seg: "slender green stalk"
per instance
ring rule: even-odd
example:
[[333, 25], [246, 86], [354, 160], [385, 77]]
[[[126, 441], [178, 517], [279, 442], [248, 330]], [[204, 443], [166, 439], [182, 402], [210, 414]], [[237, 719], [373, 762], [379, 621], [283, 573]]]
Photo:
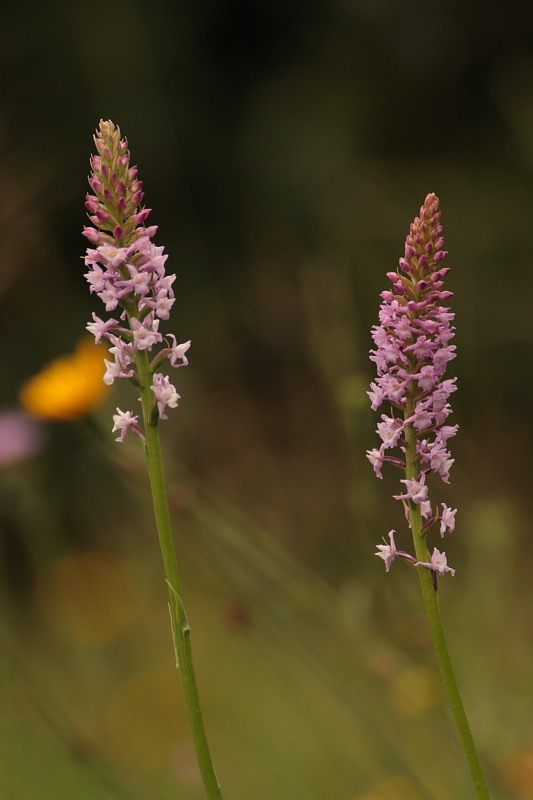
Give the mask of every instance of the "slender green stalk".
[[135, 356], [141, 384], [141, 397], [146, 439], [145, 443], [156, 524], [169, 594], [169, 605], [177, 668], [181, 676], [188, 716], [198, 763], [204, 787], [209, 800], [222, 800], [222, 793], [213, 767], [203, 721], [193, 663], [190, 636], [190, 629], [184, 606], [181, 581], [173, 538], [158, 425], [158, 415], [153, 413], [152, 406], [154, 398], [150, 389], [151, 375], [146, 351], [138, 351]]
[[[434, 584], [434, 573], [423, 566], [417, 566], [426, 611], [439, 669], [444, 685], [448, 701], [456, 723], [477, 795], [480, 800], [489, 800], [489, 794], [470, 727], [463, 704], [453, 669], [445, 638], [437, 591]], [[420, 505], [410, 501], [410, 513], [411, 527], [417, 560], [427, 563], [430, 559], [429, 553], [422, 528], [422, 518]], [[416, 432], [412, 424], [406, 424], [406, 477], [413, 480], [419, 471], [416, 465]], [[414, 410], [414, 400], [408, 396], [405, 413], [406, 419], [412, 415]]]

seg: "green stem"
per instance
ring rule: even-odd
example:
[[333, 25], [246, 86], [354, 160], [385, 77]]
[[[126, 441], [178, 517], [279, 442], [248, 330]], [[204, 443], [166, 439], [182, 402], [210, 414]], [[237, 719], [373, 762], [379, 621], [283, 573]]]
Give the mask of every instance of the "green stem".
[[141, 382], [141, 398], [146, 439], [145, 443], [156, 524], [169, 594], [169, 605], [177, 668], [181, 676], [186, 706], [198, 764], [206, 794], [209, 800], [222, 800], [222, 793], [213, 767], [203, 721], [193, 663], [190, 636], [190, 629], [184, 607], [181, 581], [173, 538], [158, 425], [158, 417], [152, 408], [154, 396], [150, 389], [152, 379], [146, 351], [138, 351], [135, 356]]
[[[437, 591], [433, 582], [433, 574], [427, 567], [417, 566], [426, 612], [439, 668], [451, 710], [455, 719], [477, 796], [481, 800], [490, 800], [489, 794], [470, 727], [463, 704], [453, 669], [445, 638]], [[410, 502], [410, 512], [411, 526], [417, 561], [429, 562], [430, 558], [425, 537], [422, 532], [422, 518], [420, 505]], [[416, 432], [412, 424], [407, 424], [406, 429], [406, 478], [417, 479], [419, 470], [416, 460]], [[414, 413], [414, 401], [409, 397], [405, 414], [406, 419]]]

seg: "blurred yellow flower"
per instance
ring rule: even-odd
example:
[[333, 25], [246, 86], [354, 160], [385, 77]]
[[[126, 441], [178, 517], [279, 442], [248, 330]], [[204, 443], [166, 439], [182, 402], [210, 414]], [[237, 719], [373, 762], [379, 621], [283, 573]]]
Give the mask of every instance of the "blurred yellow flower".
[[414, 716], [419, 716], [429, 711], [442, 701], [442, 686], [437, 670], [421, 665], [404, 668], [398, 671], [391, 684], [391, 694], [393, 702], [405, 713]]
[[422, 800], [422, 796], [407, 776], [399, 774], [384, 779], [369, 793], [358, 797], [357, 800]]
[[503, 756], [498, 766], [504, 788], [514, 798], [518, 800], [532, 800], [533, 796], [533, 744], [529, 743], [529, 745], [514, 748], [506, 752]]
[[51, 564], [40, 576], [37, 588], [37, 598], [40, 610], [55, 629], [70, 640], [91, 647], [103, 647], [119, 638], [135, 624], [141, 612], [140, 590], [125, 561], [112, 554], [93, 550], [71, 554]]
[[34, 416], [44, 419], [67, 420], [79, 418], [87, 415], [102, 402], [110, 388], [102, 381], [105, 370], [104, 358], [107, 354], [107, 348], [102, 345], [95, 345], [92, 339], [83, 339], [73, 354], [56, 359], [44, 367], [42, 371], [25, 383], [20, 392], [20, 400], [24, 408]]

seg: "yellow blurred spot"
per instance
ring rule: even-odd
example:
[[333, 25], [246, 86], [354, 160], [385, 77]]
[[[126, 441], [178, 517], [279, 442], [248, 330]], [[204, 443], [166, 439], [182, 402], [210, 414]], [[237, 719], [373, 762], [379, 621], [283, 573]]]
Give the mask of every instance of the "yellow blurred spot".
[[38, 598], [41, 609], [51, 624], [71, 640], [95, 647], [106, 646], [134, 624], [140, 612], [139, 590], [126, 566], [113, 555], [99, 552], [84, 552], [67, 557], [53, 564], [41, 578], [38, 589]]
[[369, 793], [357, 797], [356, 800], [424, 800], [423, 797], [408, 777], [403, 775], [396, 775], [380, 781], [378, 785]]
[[440, 703], [442, 695], [442, 685], [438, 672], [430, 667], [418, 666], [406, 668], [397, 672], [393, 679], [390, 689], [393, 702], [405, 713], [413, 716], [417, 716], [425, 713]]
[[111, 697], [108, 706], [104, 712], [98, 734], [98, 740], [107, 757], [129, 771], [144, 771], [162, 766], [166, 768], [179, 766], [179, 774], [188, 774], [191, 782], [198, 780], [194, 752], [186, 746], [190, 739], [186, 711], [180, 687], [180, 680], [170, 656], [164, 665], [156, 665], [129, 679], [119, 686]]
[[519, 800], [533, 800], [533, 745], [528, 748], [515, 749], [506, 753], [499, 764], [499, 771], [502, 779], [503, 787], [516, 798]]
[[83, 338], [74, 354], [59, 358], [51, 362], [38, 374], [26, 382], [20, 393], [20, 400], [24, 408], [34, 416], [44, 419], [67, 420], [79, 418], [87, 415], [102, 402], [110, 388], [102, 382], [105, 371], [104, 359], [108, 351], [104, 345], [96, 345], [92, 339]]

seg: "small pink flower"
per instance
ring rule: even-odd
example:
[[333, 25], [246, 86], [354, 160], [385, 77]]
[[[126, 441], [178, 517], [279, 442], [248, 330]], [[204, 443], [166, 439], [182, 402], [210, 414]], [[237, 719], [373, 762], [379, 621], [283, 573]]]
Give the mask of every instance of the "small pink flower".
[[421, 431], [432, 426], [433, 422], [433, 415], [429, 413], [427, 409], [423, 405], [419, 404], [416, 409], [414, 414], [409, 420], [418, 431]]
[[458, 509], [450, 509], [447, 505], [443, 503], [442, 506], [442, 512], [440, 516], [440, 534], [442, 538], [447, 531], [452, 532], [455, 528], [455, 516]]
[[437, 379], [433, 365], [425, 365], [420, 371], [418, 375], [418, 383], [421, 388], [424, 392], [430, 391], [436, 383]]
[[186, 354], [189, 349], [191, 344], [190, 340], [184, 343], [178, 345], [176, 338], [172, 333], [168, 337], [174, 340], [174, 345], [169, 348], [168, 359], [171, 365], [176, 368], [188, 365], [188, 360], [185, 354]]
[[384, 459], [382, 449], [373, 449], [371, 450], [367, 450], [366, 453], [367, 457], [372, 465], [376, 474], [378, 478], [382, 479], [382, 475], [381, 471]]
[[445, 552], [441, 552], [436, 548], [434, 548], [430, 562], [416, 562], [416, 566], [424, 566], [442, 575], [449, 571], [453, 575], [455, 574], [455, 570], [447, 565], [447, 560]]
[[97, 315], [93, 313], [93, 323], [88, 323], [86, 327], [88, 331], [94, 335], [96, 344], [101, 342], [102, 337], [107, 337], [108, 334], [119, 326], [116, 320], [112, 318], [106, 321], [101, 320]]
[[142, 432], [138, 423], [138, 416], [134, 416], [130, 411], [123, 412], [117, 407], [117, 413], [113, 415], [113, 420], [114, 424], [112, 432], [120, 431], [120, 435], [116, 437], [116, 441], [123, 442], [128, 431], [131, 430], [141, 436]]
[[396, 499], [401, 499], [410, 500], [416, 504], [420, 504], [427, 500], [428, 488], [425, 484], [425, 475], [423, 474], [418, 480], [404, 479], [400, 480], [406, 485], [407, 491], [404, 495], [393, 496]]
[[180, 396], [170, 382], [169, 377], [157, 372], [153, 377], [153, 383], [151, 388], [157, 401], [158, 410], [160, 418], [165, 419], [167, 418], [165, 411], [166, 407], [175, 408], [179, 404]]
[[97, 251], [99, 255], [99, 259], [110, 266], [115, 267], [126, 263], [128, 256], [128, 248], [120, 248], [110, 245], [103, 245], [97, 248]]
[[381, 417], [383, 421], [376, 426], [385, 448], [392, 448], [396, 446], [401, 435], [403, 427], [403, 424], [401, 420], [383, 415]]
[[384, 560], [387, 573], [390, 569], [390, 567], [396, 556], [396, 552], [397, 552], [394, 539], [394, 535], [395, 531], [391, 530], [388, 535], [390, 541], [390, 545], [377, 545], [378, 551], [374, 554], [376, 555]]
[[398, 557], [412, 564], [416, 563], [415, 558], [407, 552], [397, 549], [395, 544], [394, 535], [395, 531], [391, 530], [388, 535], [389, 535], [390, 545], [385, 544], [383, 545], [377, 545], [377, 551], [375, 555], [383, 559], [385, 563], [386, 572], [388, 572], [393, 561]]
[[152, 315], [148, 315], [142, 322], [136, 318], [131, 319], [131, 327], [133, 334], [133, 343], [136, 350], [151, 350], [155, 344], [162, 341], [162, 335], [158, 332], [159, 320], [154, 320]]

